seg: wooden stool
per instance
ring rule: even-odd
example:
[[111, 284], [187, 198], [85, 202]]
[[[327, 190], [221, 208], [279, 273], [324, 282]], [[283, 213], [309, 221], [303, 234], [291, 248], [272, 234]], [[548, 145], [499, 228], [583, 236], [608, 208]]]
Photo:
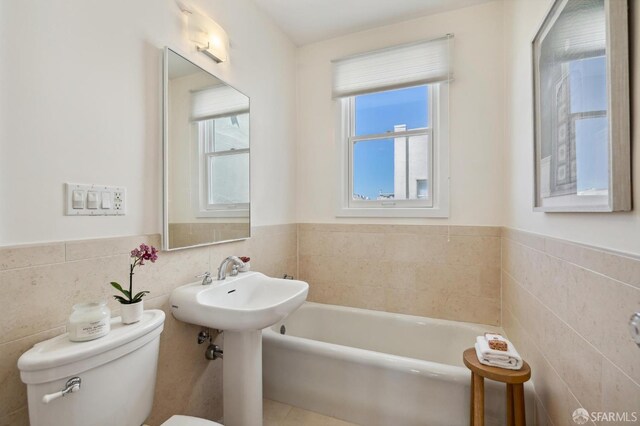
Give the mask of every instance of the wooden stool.
[[531, 371], [529, 365], [524, 361], [521, 370], [512, 370], [488, 366], [480, 363], [476, 354], [475, 348], [470, 348], [464, 351], [463, 358], [464, 363], [471, 371], [471, 391], [470, 414], [470, 426], [484, 426], [484, 378], [486, 378], [506, 384], [506, 424], [509, 426], [526, 426], [525, 413], [525, 408], [523, 384], [531, 378]]

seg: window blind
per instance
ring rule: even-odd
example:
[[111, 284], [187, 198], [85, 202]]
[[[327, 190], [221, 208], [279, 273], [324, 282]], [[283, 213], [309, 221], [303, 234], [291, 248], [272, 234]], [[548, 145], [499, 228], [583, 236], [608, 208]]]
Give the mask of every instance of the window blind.
[[249, 111], [249, 98], [228, 85], [221, 85], [192, 92], [192, 107], [191, 116], [193, 121], [199, 121], [224, 116], [240, 114]]
[[333, 98], [339, 98], [389, 89], [400, 88], [414, 85], [450, 81], [452, 77], [451, 50], [453, 35], [448, 35], [441, 38], [396, 46], [364, 53], [340, 59], [333, 61]]
[[542, 37], [541, 46], [536, 46], [538, 50], [542, 49], [540, 60], [543, 65], [550, 63], [556, 65], [563, 62], [606, 55], [606, 16], [604, 0], [581, 0], [567, 2], [554, 23], [552, 28]]

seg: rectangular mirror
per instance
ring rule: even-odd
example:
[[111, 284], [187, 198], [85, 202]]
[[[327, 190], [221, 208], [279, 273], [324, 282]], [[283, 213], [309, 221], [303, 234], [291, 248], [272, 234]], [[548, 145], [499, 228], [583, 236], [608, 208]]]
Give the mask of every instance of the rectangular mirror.
[[250, 140], [249, 136], [250, 106], [248, 97], [169, 48], [165, 48], [164, 67], [164, 224], [163, 247], [166, 251], [250, 238]]
[[631, 209], [630, 148], [627, 0], [555, 0], [533, 42], [533, 53], [535, 149], [535, 209], [539, 211], [590, 212], [625, 211]]

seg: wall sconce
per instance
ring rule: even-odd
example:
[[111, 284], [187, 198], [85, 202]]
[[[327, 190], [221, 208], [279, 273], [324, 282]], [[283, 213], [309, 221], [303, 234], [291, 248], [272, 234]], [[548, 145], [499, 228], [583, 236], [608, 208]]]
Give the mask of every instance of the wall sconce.
[[203, 53], [212, 59], [217, 63], [225, 62], [227, 59], [229, 42], [227, 34], [222, 27], [208, 17], [200, 14], [192, 10], [183, 9], [183, 13], [187, 14], [189, 39], [195, 43], [198, 51]]

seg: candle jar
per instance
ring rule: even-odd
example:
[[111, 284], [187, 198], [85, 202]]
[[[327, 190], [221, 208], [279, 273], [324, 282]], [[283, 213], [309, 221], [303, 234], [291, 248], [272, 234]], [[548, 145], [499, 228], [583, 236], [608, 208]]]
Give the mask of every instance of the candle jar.
[[93, 340], [99, 338], [108, 334], [110, 330], [110, 318], [111, 312], [104, 300], [99, 302], [94, 302], [77, 304], [72, 307], [73, 311], [70, 316], [68, 321], [67, 328], [69, 340], [79, 342]]

